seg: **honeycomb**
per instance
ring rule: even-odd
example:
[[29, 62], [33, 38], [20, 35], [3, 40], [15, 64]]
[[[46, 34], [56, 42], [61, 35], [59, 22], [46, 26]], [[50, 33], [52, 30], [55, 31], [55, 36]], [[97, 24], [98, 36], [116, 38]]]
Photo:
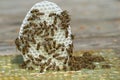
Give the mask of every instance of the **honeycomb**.
[[73, 36], [71, 32], [70, 22], [70, 18], [67, 11], [66, 10], [64, 11], [58, 6], [54, 3], [47, 1], [41, 1], [43, 2], [36, 3], [28, 12], [22, 24], [20, 29], [19, 36], [16, 38], [15, 43], [17, 48], [22, 54], [24, 61], [24, 62], [21, 66], [24, 68], [30, 69], [31, 70], [35, 68], [36, 69], [40, 69], [40, 72], [44, 72], [48, 70], [58, 70], [56, 71], [63, 70], [68, 70], [69, 68], [68, 64], [69, 58], [72, 55], [73, 51], [73, 46], [72, 39], [73, 41]]

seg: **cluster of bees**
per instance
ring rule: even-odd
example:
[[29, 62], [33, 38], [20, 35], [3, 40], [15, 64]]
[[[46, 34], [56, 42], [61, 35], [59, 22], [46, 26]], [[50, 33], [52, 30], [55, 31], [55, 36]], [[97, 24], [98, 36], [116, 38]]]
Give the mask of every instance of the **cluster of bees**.
[[[38, 22], [35, 20], [40, 20], [42, 18], [40, 17], [45, 15], [45, 13], [41, 12], [37, 9], [32, 9], [34, 10], [30, 11], [31, 15], [27, 20], [29, 23], [26, 24], [23, 28], [23, 30], [22, 35], [21, 35], [15, 40], [16, 48], [21, 52], [23, 56], [27, 56], [28, 57], [27, 60], [24, 61], [22, 65], [21, 63], [20, 67], [27, 69], [32, 70], [34, 69], [31, 64], [35, 65], [40, 67], [40, 72], [44, 72], [46, 70], [57, 70], [55, 71], [63, 70], [67, 71], [69, 57], [71, 57], [73, 52], [73, 44], [69, 44], [69, 46], [67, 49], [64, 44], [57, 43], [55, 39], [54, 41], [53, 35], [54, 36], [58, 29], [59, 28], [65, 32], [65, 35], [62, 35], [66, 38], [68, 38], [69, 34], [68, 30], [70, 18], [67, 12], [68, 11], [64, 11], [60, 13], [62, 14], [51, 13], [47, 16], [54, 18], [53, 23], [50, 25], [47, 24], [47, 21], [39, 22]], [[36, 51], [38, 51], [42, 49], [46, 52], [48, 56], [53, 56], [51, 57], [47, 58], [44, 54], [40, 54], [38, 55], [40, 56], [36, 57], [31, 54], [30, 53], [31, 44], [36, 46], [35, 47]], [[67, 56], [62, 56], [59, 52], [58, 54], [58, 50], [61, 50], [61, 52], [66, 51]], [[57, 62], [63, 62], [63, 64], [62, 69], [58, 64], [57, 66]], [[60, 23], [60, 27], [56, 26], [58, 20], [59, 18]], [[36, 40], [36, 37], [40, 37], [42, 40], [43, 41]], [[74, 39], [74, 35], [70, 35], [72, 41]], [[53, 60], [54, 58], [56, 61], [55, 63]]]
[[[70, 57], [70, 59], [68, 63], [69, 67], [70, 65], [70, 70], [75, 71], [83, 69], [83, 68], [88, 69], [95, 69], [96, 65], [95, 66], [94, 62], [102, 62], [106, 60], [101, 56], [93, 55], [88, 52], [86, 52], [81, 56], [74, 56]], [[110, 65], [106, 64], [104, 66], [103, 64], [101, 68], [110, 68]]]
[[[66, 35], [62, 35], [66, 38], [68, 38], [70, 35], [72, 41], [74, 39], [74, 35], [71, 34], [69, 35], [68, 29], [70, 24], [70, 18], [67, 12], [68, 11], [64, 11], [60, 13], [62, 14], [51, 13], [47, 16], [54, 18], [53, 23], [50, 25], [47, 24], [47, 21], [39, 22], [35, 20], [41, 20], [41, 16], [43, 16], [46, 14], [42, 12], [41, 12], [37, 9], [32, 9], [34, 10], [30, 11], [31, 15], [27, 20], [29, 23], [24, 26], [23, 29], [22, 35], [21, 35], [15, 40], [16, 48], [21, 52], [23, 56], [27, 56], [28, 57], [20, 66], [20, 67], [25, 69], [32, 70], [34, 69], [32, 65], [31, 64], [35, 65], [40, 67], [40, 72], [48, 71], [49, 70], [56, 71], [65, 70], [63, 71], [69, 70], [73, 70], [78, 71], [76, 70], [81, 70], [82, 68], [93, 69], [96, 67], [93, 63], [94, 62], [100, 62], [105, 61], [103, 57], [101, 56], [97, 56], [89, 54], [91, 53], [86, 52], [81, 56], [73, 56], [73, 45], [72, 43], [68, 45], [67, 49], [65, 45], [66, 44], [61, 44], [55, 41], [53, 37], [54, 36], [55, 36], [56, 31], [57, 33], [58, 28], [62, 30], [64, 30], [65, 34]], [[31, 44], [36, 46], [35, 47], [36, 51], [40, 52], [39, 51], [39, 50], [44, 49], [44, 50], [47, 54], [47, 56], [42, 53], [42, 54], [40, 53], [38, 57], [33, 56], [30, 51], [31, 47]], [[102, 65], [102, 68], [108, 68], [111, 66], [107, 65]], [[67, 55], [65, 56], [60, 55], [65, 51]], [[37, 40], [36, 41], [36, 37], [38, 37], [42, 39], [41, 41]], [[62, 62], [62, 69], [59, 64], [59, 62]], [[56, 26], [59, 20], [60, 25], [58, 26]], [[61, 53], [58, 53], [58, 51], [61, 51]], [[47, 57], [48, 56], [50, 57]]]

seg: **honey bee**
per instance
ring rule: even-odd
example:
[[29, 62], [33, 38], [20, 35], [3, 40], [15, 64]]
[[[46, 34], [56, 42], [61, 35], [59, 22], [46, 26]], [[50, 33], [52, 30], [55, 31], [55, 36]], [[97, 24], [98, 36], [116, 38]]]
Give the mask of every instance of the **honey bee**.
[[24, 26], [23, 29], [26, 29], [30, 27], [28, 24]]
[[47, 58], [42, 55], [39, 55], [39, 58], [41, 59], [45, 59]]
[[30, 31], [28, 30], [24, 30], [22, 34], [24, 35], [28, 33]]
[[51, 62], [51, 60], [53, 59], [49, 58], [46, 64], [48, 66]]
[[62, 46], [61, 51], [64, 51], [64, 48]]
[[57, 54], [57, 53], [53, 55], [53, 58], [57, 57], [61, 54]]
[[65, 72], [67, 69], [67, 68], [64, 64], [63, 69]]
[[45, 67], [41, 66], [40, 73], [42, 73], [43, 72]]
[[24, 42], [26, 43], [26, 47], [30, 47], [30, 46], [27, 40]]
[[24, 63], [26, 64], [30, 63], [30, 60], [26, 60]]
[[39, 63], [37, 63], [34, 61], [32, 61], [33, 64], [37, 66], [39, 66]]
[[59, 71], [60, 71], [60, 70], [59, 66], [56, 66], [56, 70]]
[[33, 18], [32, 16], [28, 18], [27, 21], [31, 21], [36, 19], [34, 18]]
[[68, 60], [68, 58], [65, 58], [64, 64], [66, 64]]
[[16, 38], [15, 41], [16, 46], [19, 51], [21, 51], [19, 39], [20, 38]]
[[49, 52], [48, 53], [49, 55], [54, 53], [55, 51], [55, 49], [54, 49]]
[[49, 37], [44, 39], [47, 41], [50, 41], [54, 39]]
[[73, 41], [74, 37], [74, 36], [75, 35], [71, 34], [71, 38]]
[[50, 12], [49, 17], [56, 16], [56, 13], [51, 13]]
[[24, 46], [22, 49], [22, 54], [25, 55], [26, 54], [26, 50]]
[[56, 64], [54, 61], [52, 68], [54, 68], [51, 70], [55, 70]]
[[57, 17], [55, 15], [54, 22], [52, 23], [56, 24], [57, 22]]
[[35, 58], [35, 60], [41, 62], [42, 60], [43, 59]]
[[66, 49], [67, 53], [70, 54], [70, 50], [68, 49]]
[[35, 45], [36, 44], [36, 40], [34, 39], [34, 35], [30, 36], [32, 37], [32, 41]]
[[38, 16], [40, 16], [46, 14], [42, 12], [40, 12], [35, 14]]
[[32, 13], [36, 13], [40, 11], [38, 9], [34, 9], [30, 12]]
[[62, 60], [66, 58], [64, 57], [58, 57], [55, 59], [60, 60]]
[[30, 67], [29, 65], [28, 70], [34, 70], [34, 69], [31, 65]]
[[42, 28], [43, 27], [43, 23], [40, 22], [39, 24]]
[[52, 49], [52, 47], [51, 43], [48, 43], [49, 50], [50, 49]]
[[47, 22], [45, 21], [43, 22], [45, 27], [47, 28]]
[[36, 23], [32, 22], [28, 23], [31, 25], [29, 26], [37, 27], [38, 25]]
[[40, 31], [36, 32], [36, 35], [38, 35], [42, 34], [43, 31]]
[[26, 55], [32, 60], [34, 60], [33, 56], [29, 54]]
[[27, 68], [26, 64], [27, 65], [24, 61], [23, 63], [19, 65], [20, 68], [25, 69]]
[[65, 36], [67, 39], [68, 35], [68, 30], [66, 30], [65, 32]]
[[36, 51], [37, 50], [39, 50], [40, 46], [40, 41], [37, 45]]
[[51, 30], [51, 35], [54, 36], [54, 31], [52, 27]]
[[45, 37], [49, 36], [49, 33], [47, 33], [43, 36]]
[[46, 69], [46, 70], [50, 70], [51, 67], [52, 69], [52, 65], [49, 65]]
[[57, 31], [57, 26], [56, 28], [55, 24], [50, 25], [54, 27], [52, 28]]
[[57, 49], [58, 49], [63, 45], [59, 44], [58, 44], [56, 48]]
[[53, 41], [53, 48], [57, 47], [56, 46], [56, 41]]
[[47, 53], [48, 51], [47, 45], [44, 45], [44, 49]]

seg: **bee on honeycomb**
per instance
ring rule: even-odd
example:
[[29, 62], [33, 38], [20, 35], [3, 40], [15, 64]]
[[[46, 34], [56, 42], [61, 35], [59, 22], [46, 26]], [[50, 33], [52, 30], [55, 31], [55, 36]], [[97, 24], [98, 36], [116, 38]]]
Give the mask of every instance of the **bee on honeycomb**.
[[30, 10], [27, 14], [21, 26], [19, 34], [15, 41], [16, 47], [22, 54], [24, 60], [24, 64], [22, 66], [23, 68], [27, 68], [28, 69], [33, 70], [34, 67], [31, 66], [39, 66], [40, 72], [44, 72], [48, 70], [58, 71], [61, 70], [65, 70], [65, 71], [69, 69], [68, 63], [69, 57], [73, 52], [73, 43], [72, 41], [74, 36], [73, 35], [71, 32], [70, 23], [70, 18], [68, 13], [66, 10], [64, 11], [54, 3], [47, 1], [42, 1], [42, 2], [35, 4]]

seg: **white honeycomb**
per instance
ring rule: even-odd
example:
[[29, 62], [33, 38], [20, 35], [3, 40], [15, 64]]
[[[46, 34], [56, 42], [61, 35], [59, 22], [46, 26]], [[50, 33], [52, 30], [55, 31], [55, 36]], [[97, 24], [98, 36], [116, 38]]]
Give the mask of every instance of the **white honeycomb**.
[[[60, 15], [63, 10], [58, 6], [54, 3], [47, 1], [41, 1], [43, 2], [36, 3], [30, 10], [27, 14], [24, 20], [23, 21], [23, 22], [20, 29], [19, 36], [18, 38], [20, 39], [21, 36], [25, 36], [23, 34], [25, 25], [29, 24], [30, 22], [29, 23], [28, 18], [32, 15], [31, 11], [35, 9], [37, 9], [40, 11], [38, 12], [42, 12], [45, 14], [41, 16], [40, 15], [39, 19], [32, 21], [33, 22], [37, 24], [41, 23], [39, 22], [43, 23], [45, 20], [47, 23], [47, 25], [52, 25], [54, 21], [54, 18], [53, 17], [49, 17], [50, 12], [51, 13], [55, 13], [59, 15]], [[47, 62], [50, 58], [52, 59], [50, 65], [53, 65], [55, 62], [56, 66], [58, 66], [61, 70], [63, 67], [65, 58], [64, 60], [58, 60], [54, 58], [53, 57], [54, 54], [48, 55], [48, 52], [46, 52], [43, 45], [41, 45], [39, 50], [36, 50], [37, 45], [40, 41], [40, 43], [44, 43], [45, 41], [44, 42], [44, 37], [39, 36], [35, 35], [34, 34], [34, 38], [36, 42], [35, 44], [34, 44], [30, 42], [29, 43], [30, 46], [27, 53], [23, 55], [24, 61], [26, 61], [30, 59], [28, 55], [28, 54], [32, 56], [34, 59], [39, 57], [39, 55], [41, 55], [47, 58], [45, 59], [40, 62], [39, 63], [39, 64], [43, 63], [47, 63]], [[66, 49], [69, 48], [69, 44], [72, 44], [71, 33], [72, 35], [70, 25], [67, 29], [68, 33], [68, 37], [66, 39], [65, 34], [65, 30], [61, 29], [60, 27], [62, 27], [58, 24], [60, 24], [60, 20], [58, 20], [55, 26], [57, 27], [57, 31], [54, 30], [54, 36], [49, 35], [49, 37], [52, 37], [55, 42], [56, 40], [56, 44], [64, 44], [64, 51], [61, 51], [61, 48], [55, 51], [54, 53], [56, 53], [60, 54], [61, 57], [65, 57], [68, 58], [69, 61], [69, 54]], [[33, 66], [32, 61], [33, 60], [29, 60], [31, 61], [27, 66], [27, 67], [29, 66]], [[49, 29], [46, 33], [43, 29], [44, 32], [41, 34], [51, 33]], [[46, 68], [50, 66], [45, 66], [44, 70], [42, 71], [46, 71]], [[31, 25], [29, 29], [32, 29], [33, 33], [35, 30], [31, 28]], [[25, 44], [21, 44], [20, 47], [23, 48], [21, 47]], [[68, 66], [67, 64], [64, 66]], [[30, 32], [29, 34], [31, 34]]]

